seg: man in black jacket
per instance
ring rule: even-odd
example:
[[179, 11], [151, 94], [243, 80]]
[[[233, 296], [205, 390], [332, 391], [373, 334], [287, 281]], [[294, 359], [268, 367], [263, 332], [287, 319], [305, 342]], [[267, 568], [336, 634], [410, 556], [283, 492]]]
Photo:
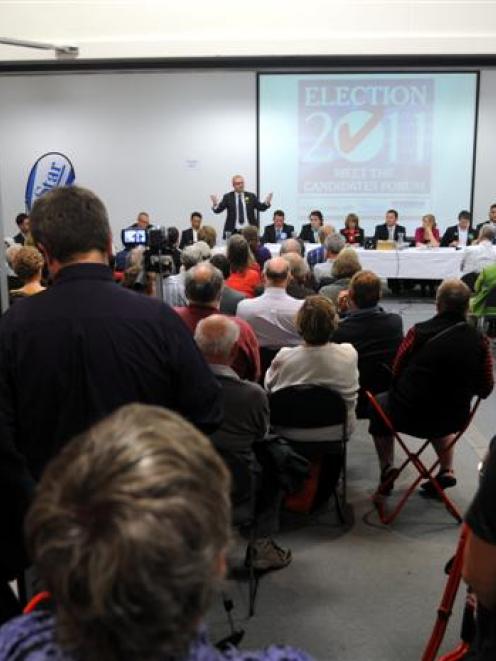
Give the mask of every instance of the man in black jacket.
[[191, 213], [190, 220], [191, 227], [187, 229], [182, 231], [179, 247], [180, 251], [186, 246], [194, 244], [198, 240], [197, 235], [202, 223], [202, 215], [199, 211], [195, 211]]
[[[397, 430], [417, 437], [430, 439], [440, 461], [440, 469], [436, 479], [441, 489], [456, 485], [453, 469], [454, 448], [448, 449], [453, 435], [461, 429], [468, 419], [471, 401], [475, 395], [487, 399], [493, 388], [492, 358], [487, 338], [481, 335], [466, 319], [471, 291], [461, 280], [452, 279], [444, 281], [437, 291], [437, 313], [433, 318], [417, 324], [409, 330], [398, 351], [393, 366], [393, 380], [389, 392], [380, 394], [378, 399]], [[394, 440], [388, 428], [376, 413], [372, 411], [369, 431], [374, 438], [381, 469], [381, 482], [391, 481], [397, 471], [393, 468]], [[437, 493], [429, 480], [421, 484], [424, 495], [436, 497]]]
[[[6, 539], [13, 539], [18, 533], [16, 526], [22, 517], [21, 504], [27, 503], [33, 483], [39, 479], [47, 462], [72, 438], [124, 404], [140, 402], [171, 408], [208, 433], [216, 429], [222, 419], [221, 391], [187, 329], [170, 307], [157, 299], [145, 297], [115, 284], [108, 263], [111, 247], [111, 234], [106, 210], [101, 201], [90, 191], [73, 186], [53, 190], [37, 200], [31, 212], [31, 229], [34, 240], [45, 256], [54, 284], [45, 291], [16, 304], [0, 320], [0, 497], [9, 491], [16, 499], [14, 513], [0, 507], [0, 526]], [[4, 544], [0, 548], [0, 568], [12, 566], [4, 557]]]
[[314, 210], [310, 212], [309, 219], [310, 223], [303, 225], [300, 234], [300, 239], [305, 242], [312, 243], [319, 243], [319, 237], [318, 235], [319, 231], [323, 225], [323, 216], [320, 210]]
[[375, 226], [374, 242], [380, 241], [399, 241], [399, 234], [403, 234], [403, 239], [406, 236], [405, 227], [397, 224], [398, 220], [398, 213], [395, 209], [391, 209], [386, 212], [385, 223]]
[[24, 245], [30, 230], [30, 221], [29, 216], [25, 213], [21, 213], [16, 216], [16, 223], [20, 231], [13, 238], [14, 242], [21, 245]]
[[476, 233], [478, 239], [481, 230], [483, 226], [489, 223], [494, 224], [492, 225], [496, 227], [496, 203], [490, 206], [488, 216], [488, 221], [483, 222], [478, 224], [476, 228]]
[[471, 215], [469, 211], [463, 210], [458, 214], [458, 224], [447, 228], [441, 240], [440, 245], [442, 247], [464, 247], [472, 244], [478, 234], [479, 233], [471, 228]]
[[262, 243], [278, 243], [292, 237], [294, 230], [294, 226], [285, 223], [285, 215], [283, 210], [275, 210], [273, 216], [273, 224], [265, 227], [262, 239]]
[[[402, 318], [397, 314], [385, 311], [379, 304], [381, 292], [381, 282], [378, 276], [372, 272], [363, 270], [355, 274], [351, 279], [348, 292], [343, 292], [339, 300], [339, 309], [345, 308], [344, 316], [333, 336], [333, 343], [352, 343], [358, 354], [358, 365], [361, 389], [377, 393], [388, 389], [391, 382], [391, 369], [394, 357], [403, 339], [403, 327]], [[361, 391], [357, 406], [357, 415], [365, 418], [366, 399]]]
[[244, 178], [240, 175], [235, 175], [232, 179], [233, 191], [224, 194], [220, 202], [214, 194], [210, 196], [212, 203], [212, 211], [217, 214], [227, 210], [227, 215], [222, 236], [226, 238], [226, 232], [240, 231], [247, 224], [258, 226], [258, 220], [254, 211], [265, 211], [270, 207], [272, 198], [272, 193], [268, 194], [264, 202], [261, 202], [254, 193], [246, 192], [244, 188], [245, 183]]

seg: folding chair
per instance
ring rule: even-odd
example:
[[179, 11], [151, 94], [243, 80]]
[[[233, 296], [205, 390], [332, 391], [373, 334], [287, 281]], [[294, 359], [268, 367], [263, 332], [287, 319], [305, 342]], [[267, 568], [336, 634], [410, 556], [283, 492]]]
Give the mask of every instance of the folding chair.
[[265, 375], [272, 361], [278, 352], [280, 350], [267, 347], [260, 347], [260, 383], [263, 388]]
[[[428, 438], [415, 453], [410, 450], [403, 439], [396, 430], [392, 422], [373, 395], [367, 391], [366, 395], [369, 401], [400, 445], [406, 454], [406, 458], [399, 468], [398, 472], [380, 485], [373, 499], [381, 521], [385, 525], [392, 523], [404, 506], [407, 500], [423, 479], [428, 479], [433, 486], [448, 511], [459, 524], [464, 520], [458, 509], [441, 488], [433, 474], [440, 462], [439, 458], [428, 468], [420, 458], [420, 456], [431, 442]], [[405, 492], [391, 513], [387, 514], [385, 510], [384, 496], [401, 473], [411, 462], [416, 469], [419, 475]], [[456, 434], [444, 452], [449, 451], [457, 442], [469, 426], [480, 403], [479, 397], [474, 404], [466, 422]]]
[[[258, 586], [258, 578], [253, 567], [252, 556], [252, 547], [255, 540], [255, 531], [256, 523], [255, 510], [256, 488], [255, 474], [247, 461], [230, 451], [223, 449], [218, 451], [230, 471], [232, 477], [231, 488], [232, 520], [232, 527], [238, 530], [245, 529], [249, 532], [247, 557], [249, 577], [249, 617], [253, 616], [255, 611], [255, 603]], [[228, 599], [224, 598], [224, 606], [229, 618], [229, 614], [232, 606], [228, 607]]]
[[[337, 478], [332, 490], [336, 505], [336, 510], [341, 523], [345, 524], [346, 498], [346, 456], [348, 435], [347, 434], [347, 408], [342, 396], [328, 388], [309, 385], [298, 385], [278, 390], [269, 396], [271, 428], [273, 432], [286, 440], [296, 451], [309, 459], [318, 459], [335, 457]], [[315, 437], [311, 440], [297, 441], [300, 431], [315, 433]], [[339, 438], [329, 438], [329, 427], [340, 426]], [[341, 489], [338, 493], [338, 484], [341, 483]]]
[[365, 393], [368, 391], [374, 395], [389, 390], [392, 380], [392, 365], [400, 342], [390, 350], [386, 351], [382, 350], [369, 352], [365, 354], [359, 355], [358, 362], [359, 377], [360, 387], [356, 409], [356, 416], [360, 419], [368, 418], [368, 399]]

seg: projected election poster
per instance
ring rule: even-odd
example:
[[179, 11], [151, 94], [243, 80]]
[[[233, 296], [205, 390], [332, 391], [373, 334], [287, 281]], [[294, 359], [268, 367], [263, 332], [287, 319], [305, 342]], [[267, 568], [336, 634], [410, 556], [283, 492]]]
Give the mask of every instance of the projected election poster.
[[372, 228], [373, 224], [382, 221], [387, 208], [397, 208], [402, 221], [414, 228], [425, 213], [434, 213], [441, 225], [455, 222], [458, 211], [470, 206], [474, 133], [476, 74], [406, 74], [261, 75], [260, 80], [260, 182], [262, 190], [274, 190], [274, 204], [286, 210], [290, 222], [303, 223], [311, 209], [319, 208], [334, 222], [353, 211]]

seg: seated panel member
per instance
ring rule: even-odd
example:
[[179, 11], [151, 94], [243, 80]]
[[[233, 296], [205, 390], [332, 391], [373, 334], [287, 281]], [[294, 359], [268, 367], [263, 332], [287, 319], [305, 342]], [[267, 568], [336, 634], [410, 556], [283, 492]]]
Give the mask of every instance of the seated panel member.
[[426, 246], [435, 247], [439, 247], [439, 231], [436, 226], [435, 216], [431, 214], [427, 214], [422, 217], [422, 226], [417, 228], [415, 232], [415, 243], [416, 247], [421, 247]]
[[149, 229], [151, 226], [149, 215], [147, 212], [140, 212], [137, 217], [136, 222], [130, 225], [129, 229]]
[[253, 225], [258, 227], [259, 223], [254, 211], [265, 211], [271, 206], [272, 194], [270, 192], [262, 203], [255, 194], [250, 192], [246, 192], [244, 188], [245, 184], [244, 179], [241, 175], [235, 175], [232, 179], [233, 191], [225, 194], [219, 202], [218, 197], [214, 195], [209, 196], [212, 202], [212, 211], [217, 214], [227, 210], [227, 214], [223, 232], [223, 238], [226, 238], [226, 232], [232, 233], [238, 232], [247, 224]]
[[404, 238], [406, 235], [405, 227], [398, 225], [398, 211], [391, 209], [386, 212], [385, 219], [385, 223], [376, 226], [374, 237], [375, 242], [380, 241], [399, 241], [399, 234], [403, 234]]
[[347, 244], [357, 246], [357, 245], [362, 246], [364, 245], [364, 230], [359, 227], [359, 218], [355, 213], [351, 213], [347, 215], [345, 222], [345, 228], [340, 230], [340, 234], [344, 237]]
[[191, 227], [187, 229], [182, 231], [180, 243], [179, 248], [181, 250], [185, 247], [193, 244], [198, 241], [198, 232], [201, 226], [202, 220], [202, 215], [199, 211], [195, 211], [191, 213], [190, 220]]
[[273, 224], [265, 227], [262, 239], [262, 243], [277, 243], [283, 241], [288, 238], [291, 238], [295, 228], [291, 225], [285, 223], [285, 215], [283, 210], [275, 210], [273, 216]]
[[471, 227], [471, 215], [469, 211], [463, 210], [458, 214], [458, 224], [447, 228], [441, 240], [440, 245], [442, 247], [463, 247], [471, 245], [477, 236], [477, 232]]
[[323, 216], [321, 211], [317, 210], [310, 211], [309, 217], [310, 223], [304, 224], [302, 227], [299, 238], [303, 241], [309, 243], [319, 243], [319, 231], [323, 225]]
[[478, 224], [476, 228], [477, 238], [479, 237], [481, 230], [483, 226], [489, 224], [496, 227], [496, 202], [490, 206], [488, 214], [488, 220], [484, 222]]

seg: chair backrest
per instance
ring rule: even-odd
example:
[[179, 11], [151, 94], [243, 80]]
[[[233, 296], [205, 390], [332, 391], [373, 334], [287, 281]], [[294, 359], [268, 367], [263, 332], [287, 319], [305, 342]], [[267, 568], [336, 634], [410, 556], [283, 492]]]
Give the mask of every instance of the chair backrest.
[[496, 307], [496, 286], [493, 286], [489, 291], [484, 301], [484, 307], [487, 308], [492, 308]]
[[479, 275], [479, 274], [475, 272], [471, 272], [462, 276], [461, 279], [469, 288], [473, 293], [475, 287], [475, 283]]
[[280, 349], [274, 349], [266, 347], [260, 347], [260, 374], [261, 372], [260, 382], [263, 386], [265, 374], [270, 366], [272, 361]]
[[346, 404], [340, 394], [328, 388], [310, 385], [298, 385], [275, 391], [269, 396], [271, 425], [293, 428], [307, 429], [337, 425], [346, 423], [347, 415]]

